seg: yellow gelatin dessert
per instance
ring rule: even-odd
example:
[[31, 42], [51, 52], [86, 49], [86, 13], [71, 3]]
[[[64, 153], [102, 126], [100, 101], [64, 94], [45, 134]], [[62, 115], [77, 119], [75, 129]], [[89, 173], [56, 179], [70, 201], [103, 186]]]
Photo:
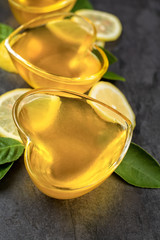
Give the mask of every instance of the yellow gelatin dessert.
[[95, 37], [95, 30], [92, 24], [79, 16], [72, 14], [66, 14], [64, 15], [56, 15], [59, 19], [55, 19], [55, 15], [49, 15], [45, 19], [40, 18], [23, 27], [23, 26], [16, 30], [6, 41], [6, 46], [15, 65], [20, 75], [34, 88], [45, 87], [50, 87], [61, 88], [83, 92], [87, 91], [91, 86], [101, 78], [108, 68], [108, 60], [104, 52], [98, 47], [94, 45]]
[[[25, 162], [26, 168], [31, 178], [40, 191], [51, 197], [63, 199], [74, 198], [82, 195], [92, 190], [100, 184], [112, 173], [122, 160], [126, 152], [130, 142], [132, 134], [132, 130], [130, 121], [111, 108], [85, 95], [66, 91], [60, 91], [52, 89], [43, 89], [39, 90], [34, 90], [25, 94], [18, 100], [14, 106], [14, 120], [19, 131], [21, 138], [26, 146], [25, 153]], [[103, 105], [103, 111], [107, 111], [107, 114], [111, 117], [101, 118], [101, 114], [97, 113], [96, 109], [99, 105]]]

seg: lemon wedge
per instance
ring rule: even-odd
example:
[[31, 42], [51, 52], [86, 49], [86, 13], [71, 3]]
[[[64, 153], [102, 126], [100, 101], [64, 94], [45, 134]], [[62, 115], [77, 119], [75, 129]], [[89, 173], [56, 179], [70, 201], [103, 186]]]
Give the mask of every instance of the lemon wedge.
[[23, 88], [21, 89], [17, 89], [9, 91], [5, 93], [0, 96], [0, 136], [4, 137], [13, 138], [17, 140], [21, 141], [16, 127], [12, 118], [12, 108], [16, 100], [23, 94], [30, 90], [29, 88]]
[[[129, 119], [132, 124], [133, 129], [134, 128], [136, 124], [135, 117], [135, 115], [131, 107], [123, 93], [115, 86], [112, 84], [108, 82], [106, 82], [100, 81], [92, 87], [89, 93], [89, 96], [98, 100], [106, 104], [119, 112]], [[99, 114], [100, 115], [109, 119], [110, 118], [114, 119], [115, 115], [113, 111], [113, 113], [104, 107], [98, 104], [95, 104], [94, 108]]]
[[119, 38], [122, 32], [122, 25], [118, 17], [110, 13], [94, 10], [86, 9], [82, 9], [75, 12], [76, 14], [87, 18], [92, 21], [96, 28], [97, 32], [97, 40], [106, 41], [114, 41]]
[[10, 72], [17, 73], [17, 71], [10, 57], [4, 44], [5, 42], [5, 40], [3, 40], [0, 44], [0, 68], [1, 68], [6, 71]]

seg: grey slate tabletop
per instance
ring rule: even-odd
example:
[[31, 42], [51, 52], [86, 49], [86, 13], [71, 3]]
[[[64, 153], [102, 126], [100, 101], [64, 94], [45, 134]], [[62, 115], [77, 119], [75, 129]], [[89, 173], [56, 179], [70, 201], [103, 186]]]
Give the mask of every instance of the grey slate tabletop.
[[[114, 174], [104, 182], [101, 186], [89, 193], [79, 198], [70, 200], [59, 200], [50, 198], [42, 194], [32, 183], [24, 167], [23, 157], [15, 163], [10, 171], [7, 175], [0, 183], [0, 240], [83, 240], [160, 240], [160, 189], [143, 189], [134, 187], [127, 184]], [[119, 61], [112, 66], [112, 71], [125, 77], [127, 82], [115, 82], [115, 85], [121, 89], [129, 101], [137, 117], [137, 125], [134, 132], [133, 141], [141, 146], [156, 158], [160, 163], [160, 103], [159, 105], [160, 97], [160, 0], [90, 0], [95, 9], [109, 12], [118, 16], [122, 22], [123, 28], [123, 34], [117, 43], [108, 45], [108, 48], [118, 57]], [[16, 88], [29, 87], [20, 76], [0, 70], [0, 94], [12, 89]], [[16, 28], [17, 24], [10, 11], [7, 0], [0, 0], [0, 21]]]

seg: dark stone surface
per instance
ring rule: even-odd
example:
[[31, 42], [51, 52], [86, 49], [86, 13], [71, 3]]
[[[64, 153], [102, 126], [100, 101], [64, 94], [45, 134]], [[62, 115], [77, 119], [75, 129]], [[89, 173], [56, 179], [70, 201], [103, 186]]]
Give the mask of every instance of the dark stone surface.
[[[160, 240], [160, 189], [142, 189], [131, 186], [122, 181], [114, 174], [99, 187], [90, 193], [82, 197], [76, 199], [63, 201], [49, 198], [42, 194], [32, 183], [26, 171], [23, 162], [21, 158], [13, 167], [8, 174], [0, 183], [0, 240], [10, 240], [14, 239], [19, 240], [70, 240], [74, 239], [79, 240]], [[123, 34], [115, 46], [108, 46], [120, 61], [112, 66], [112, 70], [123, 76], [128, 80], [124, 83], [120, 82], [115, 83], [124, 93], [127, 97], [135, 112], [137, 117], [137, 125], [133, 136], [133, 140], [144, 148], [156, 158], [160, 162], [159, 154], [160, 152], [160, 107], [159, 105], [160, 95], [160, 1], [159, 0], [92, 0], [95, 9], [111, 12], [119, 17], [123, 25]], [[0, 70], [0, 93], [19, 87], [26, 87], [27, 85], [19, 76]], [[8, 7], [7, 1], [0, 0], [0, 22], [11, 24], [13, 26], [17, 25]]]

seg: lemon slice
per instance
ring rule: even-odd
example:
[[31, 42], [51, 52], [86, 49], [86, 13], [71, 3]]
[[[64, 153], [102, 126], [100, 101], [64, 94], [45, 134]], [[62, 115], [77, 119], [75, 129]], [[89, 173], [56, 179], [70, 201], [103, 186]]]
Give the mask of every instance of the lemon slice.
[[96, 40], [95, 44], [100, 47], [104, 47], [103, 48], [105, 47], [105, 42], [104, 41]]
[[28, 97], [28, 103], [24, 104], [23, 109], [22, 107], [22, 112], [24, 112], [25, 118], [26, 119], [25, 123], [22, 123], [23, 127], [37, 133], [38, 132], [42, 132], [44, 131], [52, 125], [56, 119], [61, 105], [61, 102], [60, 97], [56, 96], [51, 96], [42, 93], [36, 94], [32, 100], [32, 95], [30, 100], [29, 95]]
[[[89, 96], [98, 100], [106, 104], [114, 109], [118, 111], [130, 120], [134, 129], [136, 123], [135, 119], [135, 115], [131, 107], [123, 93], [115, 86], [112, 84], [108, 82], [106, 82], [100, 81], [92, 87], [89, 93]], [[98, 110], [99, 115], [103, 116], [110, 118], [112, 117], [114, 119], [114, 115], [115, 115], [113, 112], [113, 116], [111, 116], [111, 111], [102, 106], [95, 104], [94, 108], [96, 108], [96, 113]], [[110, 113], [110, 117], [109, 115]]]
[[16, 127], [12, 118], [12, 108], [15, 102], [21, 95], [30, 90], [30, 89], [23, 88], [21, 89], [12, 90], [8, 92], [7, 92], [0, 96], [0, 136], [5, 137], [13, 138], [18, 140], [21, 141]]
[[90, 29], [85, 26], [83, 26], [84, 24], [82, 20], [80, 19], [76, 19], [76, 17], [73, 18], [74, 21], [73, 21], [66, 19], [50, 22], [46, 25], [49, 30], [60, 39], [64, 40], [69, 43], [72, 44], [85, 44], [83, 43], [89, 40], [91, 44], [92, 40], [93, 42], [93, 30], [92, 28]]
[[82, 17], [86, 17], [91, 20], [94, 24], [96, 28], [97, 32], [97, 40], [106, 41], [113, 41], [117, 39], [118, 39], [121, 34], [122, 30], [122, 25], [119, 19], [119, 18], [112, 14], [100, 11], [95, 10], [83, 9], [82, 9], [75, 12], [76, 14], [82, 16]]
[[0, 68], [4, 69], [5, 71], [17, 73], [17, 71], [10, 57], [4, 44], [5, 42], [5, 40], [3, 40], [0, 44]]

